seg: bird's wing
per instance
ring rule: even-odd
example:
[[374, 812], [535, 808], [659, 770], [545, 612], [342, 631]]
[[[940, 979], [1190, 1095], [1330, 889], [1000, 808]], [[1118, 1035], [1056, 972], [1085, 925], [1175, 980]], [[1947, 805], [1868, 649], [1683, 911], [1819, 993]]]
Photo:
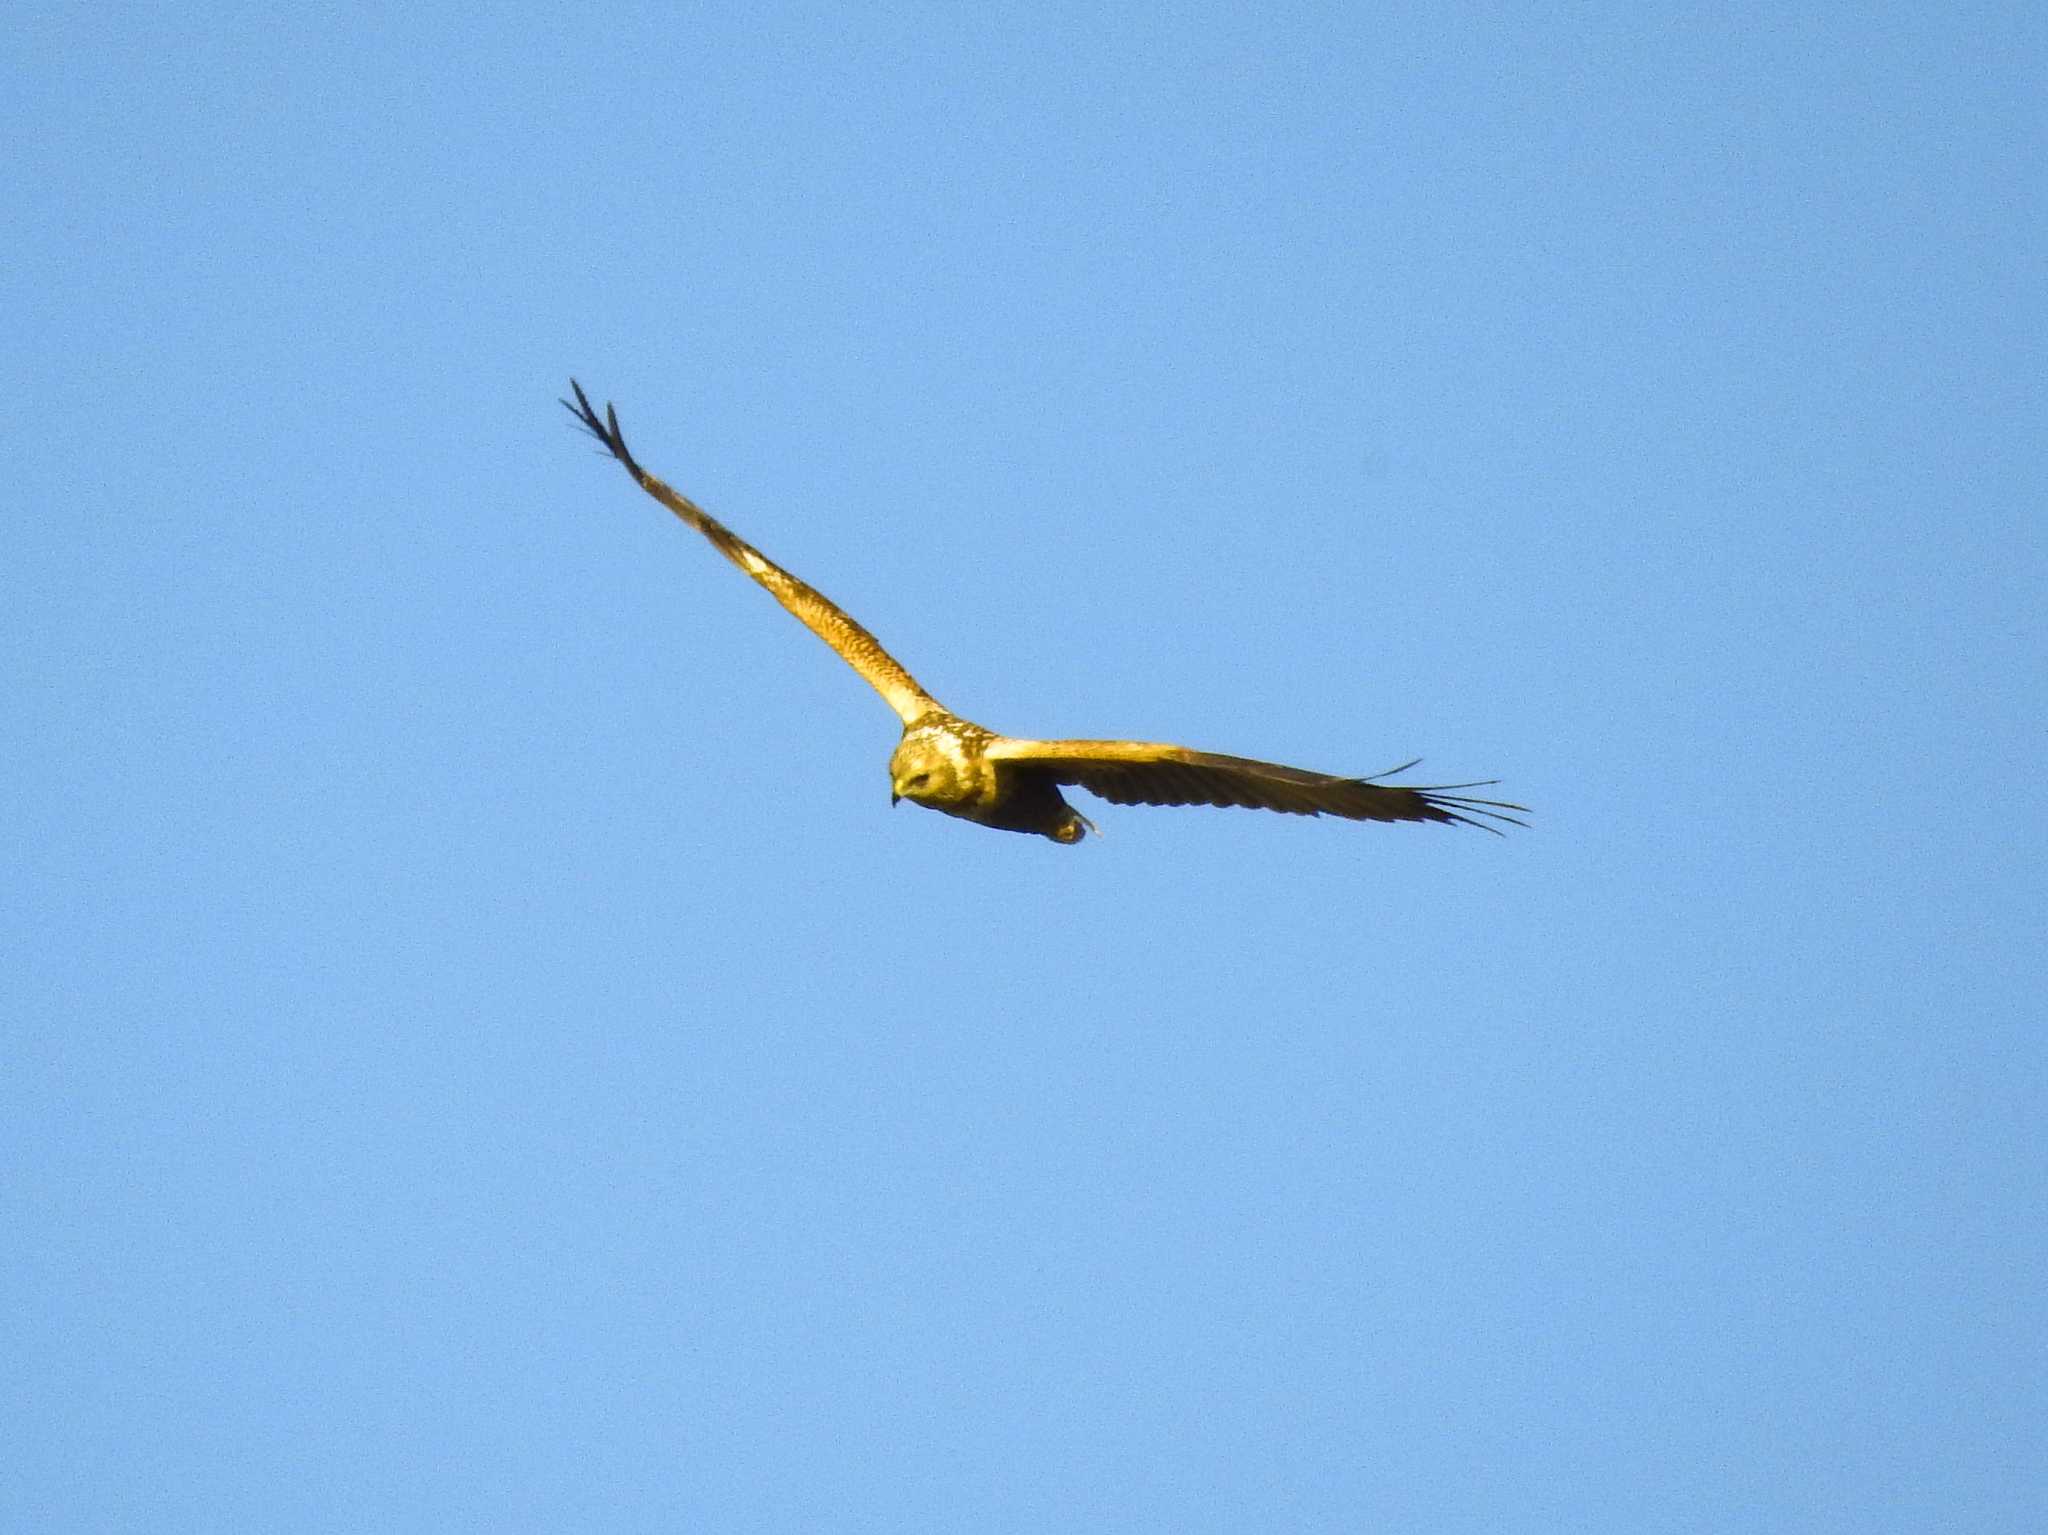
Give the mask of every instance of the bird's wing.
[[[1037, 769], [1059, 784], [1077, 785], [1111, 802], [1131, 804], [1237, 806], [1308, 815], [1326, 814], [1355, 820], [1420, 821], [1470, 825], [1497, 832], [1494, 822], [1526, 826], [1513, 812], [1527, 813], [1526, 806], [1459, 795], [1451, 791], [1488, 786], [1492, 781], [1436, 786], [1393, 786], [1367, 778], [1338, 777], [1251, 759], [1201, 752], [1170, 744], [1095, 740], [1029, 740], [999, 737], [986, 748], [988, 758]], [[1374, 778], [1387, 778], [1416, 764], [1410, 763]]]
[[836, 651], [908, 723], [941, 707], [867, 630], [826, 597], [768, 559], [671, 486], [644, 470], [628, 451], [611, 405], [601, 419], [578, 383], [571, 381], [575, 402], [562, 401], [583, 428], [598, 440], [632, 475], [642, 489], [706, 538], [724, 555], [769, 591], [779, 603]]

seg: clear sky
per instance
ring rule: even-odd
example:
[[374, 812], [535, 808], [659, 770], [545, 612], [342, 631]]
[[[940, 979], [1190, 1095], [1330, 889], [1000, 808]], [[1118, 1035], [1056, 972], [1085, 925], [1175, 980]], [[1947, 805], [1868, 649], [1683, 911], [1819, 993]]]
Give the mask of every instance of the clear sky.
[[[0, 886], [0, 1527], [11, 1530], [2028, 1531], [2048, 1504], [2048, 913], [2039, 771], [2048, 705], [2048, 27], [2038, 6], [526, 6], [472, 14], [424, 6], [30, 6], [11, 20], [0, 89], [5, 207]], [[1420, 755], [1437, 779], [1499, 777], [1534, 825], [1510, 835], [1088, 803], [1105, 834], [1071, 850], [887, 803], [894, 716], [834, 657], [580, 439], [555, 401], [572, 373], [613, 401], [644, 460], [855, 613], [961, 713], [1020, 734], [1141, 736], [1359, 774]]]

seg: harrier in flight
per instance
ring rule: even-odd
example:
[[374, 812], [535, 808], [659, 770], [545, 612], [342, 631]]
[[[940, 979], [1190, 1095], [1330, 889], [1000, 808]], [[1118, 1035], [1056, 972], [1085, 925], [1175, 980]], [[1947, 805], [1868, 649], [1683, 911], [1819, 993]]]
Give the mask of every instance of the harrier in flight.
[[701, 534], [827, 644], [882, 696], [903, 722], [903, 733], [890, 761], [892, 804], [900, 798], [992, 828], [1041, 835], [1065, 845], [1080, 842], [1092, 824], [1064, 800], [1062, 786], [1079, 786], [1109, 801], [1126, 804], [1235, 806], [1366, 821], [1412, 821], [1470, 825], [1497, 832], [1496, 823], [1526, 825], [1510, 812], [1527, 813], [1525, 806], [1461, 795], [1453, 791], [1488, 786], [1494, 781], [1435, 786], [1394, 786], [1368, 778], [1348, 778], [1171, 745], [1119, 740], [1034, 740], [1000, 735], [954, 714], [927, 693], [866, 629], [806, 583], [774, 564], [687, 498], [642, 468], [628, 450], [612, 407], [601, 418], [573, 379], [574, 403], [563, 401], [582, 427], [621, 463], [644, 491]]

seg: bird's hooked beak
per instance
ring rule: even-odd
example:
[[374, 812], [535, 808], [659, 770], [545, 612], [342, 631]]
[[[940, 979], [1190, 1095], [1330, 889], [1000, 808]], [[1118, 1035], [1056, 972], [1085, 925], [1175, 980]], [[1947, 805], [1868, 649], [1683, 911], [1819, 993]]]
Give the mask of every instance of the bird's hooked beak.
[[893, 810], [900, 801], [901, 796], [892, 789], [890, 797], [890, 803]]

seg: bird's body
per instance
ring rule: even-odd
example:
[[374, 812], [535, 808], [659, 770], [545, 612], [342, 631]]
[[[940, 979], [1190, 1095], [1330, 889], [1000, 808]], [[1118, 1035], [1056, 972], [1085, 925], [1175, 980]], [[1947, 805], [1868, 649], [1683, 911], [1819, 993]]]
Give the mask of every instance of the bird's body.
[[908, 723], [890, 761], [892, 795], [993, 828], [1045, 835], [1065, 845], [1080, 841], [1089, 823], [1064, 800], [1055, 781], [1042, 773], [1010, 764], [994, 753], [1006, 739], [940, 708]]
[[713, 544], [831, 647], [887, 701], [904, 725], [890, 764], [892, 795], [991, 828], [1041, 835], [1068, 846], [1081, 840], [1092, 825], [1061, 794], [1061, 786], [1077, 785], [1115, 803], [1236, 806], [1360, 820], [1425, 821], [1498, 829], [1488, 822], [1519, 823], [1522, 806], [1451, 793], [1483, 784], [1412, 787], [1330, 775], [1160, 743], [1092, 740], [1035, 740], [1001, 735], [952, 713], [926, 692], [868, 631], [822, 594], [772, 562], [690, 500], [639, 466], [624, 443], [613, 409], [600, 417], [573, 379], [574, 403], [562, 402], [648, 493]]

